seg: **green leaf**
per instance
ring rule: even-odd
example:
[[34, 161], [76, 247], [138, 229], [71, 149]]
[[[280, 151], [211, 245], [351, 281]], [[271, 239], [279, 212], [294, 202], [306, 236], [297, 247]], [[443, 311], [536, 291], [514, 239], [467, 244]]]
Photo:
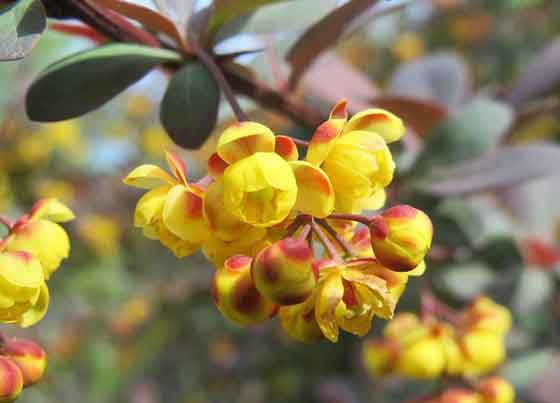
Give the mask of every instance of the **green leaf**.
[[472, 101], [458, 109], [434, 129], [428, 137], [424, 148], [410, 170], [411, 174], [415, 177], [422, 176], [434, 172], [436, 168], [445, 168], [461, 162], [479, 157], [495, 147], [512, 122], [513, 115], [512, 111], [506, 104], [493, 100], [480, 98]]
[[227, 22], [241, 16], [249, 13], [257, 9], [262, 6], [289, 0], [214, 0], [214, 12], [209, 22], [209, 31], [211, 36], [223, 25]]
[[522, 389], [532, 384], [551, 362], [551, 360], [554, 356], [554, 350], [550, 348], [546, 348], [529, 352], [519, 356], [510, 359], [501, 372], [502, 375], [518, 389]]
[[174, 52], [142, 46], [129, 44], [110, 44], [75, 54], [55, 63], [42, 72], [28, 90], [26, 101], [27, 112], [30, 119], [37, 121], [58, 121], [78, 117], [99, 107], [140, 79], [161, 63], [180, 60], [180, 56]]
[[205, 66], [198, 62], [190, 62], [177, 72], [171, 79], [161, 104], [160, 119], [167, 132], [177, 145], [190, 149], [194, 149], [200, 147], [210, 135], [216, 124], [220, 95], [220, 90], [214, 78]]
[[450, 198], [442, 201], [435, 210], [432, 219], [434, 223], [436, 242], [446, 245], [457, 246], [473, 245], [480, 237], [480, 231], [482, 224], [478, 211], [463, 200]]
[[445, 266], [437, 269], [436, 276], [434, 280], [434, 291], [447, 302], [453, 304], [467, 303], [480, 294], [486, 292], [494, 282], [495, 278], [494, 274], [488, 266], [481, 262], [470, 262], [466, 263]]
[[20, 59], [26, 56], [36, 45], [41, 35], [46, 30], [46, 16], [44, 8], [40, 0], [20, 0], [13, 5], [2, 10], [0, 14], [0, 60], [7, 61]]

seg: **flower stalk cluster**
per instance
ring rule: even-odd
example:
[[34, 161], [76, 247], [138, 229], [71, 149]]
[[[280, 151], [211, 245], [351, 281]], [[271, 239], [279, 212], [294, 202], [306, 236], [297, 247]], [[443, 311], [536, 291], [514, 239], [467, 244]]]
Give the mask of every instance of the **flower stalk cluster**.
[[374, 217], [362, 215], [363, 211], [383, 209], [386, 199], [386, 188], [393, 179], [395, 165], [388, 144], [400, 139], [405, 131], [402, 121], [390, 112], [379, 109], [367, 109], [348, 119], [346, 100], [333, 107], [328, 120], [319, 125], [308, 144], [305, 156], [301, 159], [297, 143], [290, 137], [273, 133], [271, 129], [257, 122], [245, 121], [235, 123], [220, 134], [215, 152], [208, 159], [208, 177], [194, 184], [188, 180], [186, 165], [176, 154], [168, 153], [167, 160], [171, 173], [155, 165], [140, 165], [124, 179], [124, 184], [148, 190], [136, 205], [134, 221], [147, 237], [158, 240], [180, 258], [201, 250], [217, 268], [212, 283], [213, 296], [219, 311], [227, 318], [241, 325], [253, 325], [268, 320], [277, 314], [286, 333], [296, 339], [305, 342], [327, 339], [337, 341], [340, 329], [362, 336], [368, 332], [374, 315], [390, 320], [409, 275], [421, 275], [425, 267], [424, 258], [431, 244], [433, 229], [430, 219], [422, 212], [410, 206], [395, 206]]

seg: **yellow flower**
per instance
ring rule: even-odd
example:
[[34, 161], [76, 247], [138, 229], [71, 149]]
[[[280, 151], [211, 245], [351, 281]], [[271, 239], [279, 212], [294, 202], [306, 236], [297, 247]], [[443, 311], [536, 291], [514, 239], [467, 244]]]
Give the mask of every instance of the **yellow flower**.
[[346, 103], [344, 99], [333, 107], [329, 119], [317, 128], [311, 140], [306, 157], [307, 161], [323, 169], [333, 186], [336, 198], [336, 210], [342, 212], [359, 212], [364, 209], [377, 209], [381, 207], [385, 197], [384, 189], [392, 180], [395, 166], [390, 152], [386, 144], [398, 140], [404, 133], [404, 126], [401, 120], [389, 112], [379, 109], [370, 109], [360, 112], [347, 121]]
[[19, 396], [23, 387], [23, 377], [21, 372], [17, 365], [9, 357], [0, 356], [0, 401], [5, 402], [14, 402]]
[[22, 217], [19, 221], [15, 223], [8, 236], [4, 241], [3, 246], [6, 251], [25, 251], [34, 255], [39, 261], [43, 269], [45, 279], [48, 279], [53, 272], [59, 267], [62, 260], [68, 257], [70, 249], [70, 242], [66, 231], [56, 222], [64, 222], [72, 220], [74, 216], [71, 210], [55, 199], [41, 199], [34, 205], [29, 214]]
[[39, 260], [30, 253], [21, 251], [2, 251], [0, 255], [0, 322], [17, 324], [22, 327], [28, 327], [39, 321], [45, 315], [48, 305], [48, 290], [45, 283], [44, 273]]
[[308, 298], [305, 302], [296, 305], [282, 306], [279, 310], [279, 316], [281, 325], [283, 329], [291, 338], [304, 343], [312, 343], [320, 341], [324, 338], [323, 334], [317, 323], [314, 312], [314, 298]]
[[149, 126], [142, 132], [141, 137], [141, 145], [144, 152], [149, 156], [155, 158], [159, 158], [165, 154], [165, 150], [173, 146], [173, 143], [163, 128], [159, 126]]
[[254, 226], [263, 227], [271, 226], [284, 220], [295, 205], [298, 190], [293, 172], [289, 164], [276, 153], [266, 153], [258, 152], [250, 156], [242, 159], [229, 166], [225, 171], [223, 180], [224, 186], [224, 208], [240, 220]]
[[169, 167], [173, 173], [173, 177], [162, 169], [154, 165], [142, 165], [133, 170], [123, 181], [127, 185], [149, 190], [137, 203], [134, 216], [134, 225], [142, 229], [147, 238], [158, 239], [178, 257], [183, 257], [194, 253], [208, 237], [208, 226], [204, 217], [203, 208], [204, 189], [187, 181], [185, 164], [176, 154], [168, 152], [166, 156]]
[[420, 56], [424, 53], [425, 48], [424, 43], [422, 39], [418, 34], [410, 32], [403, 32], [397, 39], [392, 49], [392, 52], [397, 59], [404, 62], [412, 60]]
[[84, 216], [80, 221], [78, 228], [80, 235], [85, 241], [95, 252], [99, 256], [108, 256], [113, 255], [117, 252], [119, 247], [120, 229], [118, 225], [112, 217], [96, 214]]
[[510, 330], [512, 322], [511, 314], [507, 308], [496, 303], [487, 297], [482, 296], [475, 299], [465, 312], [466, 327], [471, 330], [484, 330], [497, 333], [497, 334], [504, 335]]
[[66, 204], [70, 204], [74, 202], [76, 194], [76, 190], [73, 184], [69, 182], [62, 180], [51, 179], [47, 179], [40, 182], [38, 186], [38, 191], [37, 195], [41, 198], [55, 198]]
[[437, 400], [438, 403], [481, 403], [478, 394], [471, 390], [462, 388], [453, 387], [448, 389], [439, 396]]
[[461, 347], [464, 354], [465, 360], [463, 373], [470, 376], [475, 376], [485, 374], [493, 370], [505, 359], [506, 355], [505, 344], [503, 335], [494, 332], [483, 330], [476, 330], [465, 333], [460, 341]]
[[360, 260], [343, 264], [328, 263], [320, 268], [320, 276], [315, 295], [315, 316], [321, 330], [326, 338], [333, 342], [338, 341], [339, 328], [356, 335], [362, 336], [368, 333], [371, 326], [372, 319], [376, 315], [384, 319], [391, 319], [397, 302], [387, 286], [386, 281], [379, 277], [372, 261], [365, 261]]

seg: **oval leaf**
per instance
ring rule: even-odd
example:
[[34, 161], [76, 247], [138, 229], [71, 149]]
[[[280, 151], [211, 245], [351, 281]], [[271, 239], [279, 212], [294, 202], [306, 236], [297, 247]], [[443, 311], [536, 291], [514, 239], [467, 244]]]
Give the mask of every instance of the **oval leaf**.
[[354, 20], [376, 4], [379, 0], [352, 0], [337, 8], [307, 30], [292, 47], [287, 55], [287, 59], [293, 68], [290, 80], [290, 88], [294, 88], [303, 74], [309, 66], [319, 54], [333, 46], [343, 35], [345, 31]]
[[434, 168], [448, 167], [463, 161], [479, 157], [496, 146], [500, 139], [510, 126], [513, 118], [512, 110], [506, 104], [491, 100], [481, 98], [474, 100], [458, 109], [434, 129], [427, 139], [425, 146], [410, 171], [415, 176], [423, 176]]
[[129, 44], [111, 44], [82, 52], [72, 55], [48, 67], [29, 88], [26, 100], [27, 113], [32, 120], [49, 122], [75, 118], [98, 108], [144, 76], [156, 66], [164, 62], [181, 60], [177, 53], [170, 51]]
[[190, 62], [177, 72], [170, 81], [161, 104], [160, 119], [167, 132], [177, 145], [190, 149], [195, 149], [201, 146], [211, 133], [216, 124], [220, 95], [219, 88], [215, 80], [205, 66], [198, 62]]
[[0, 60], [7, 61], [20, 59], [24, 57], [34, 48], [40, 37], [46, 28], [46, 16], [44, 8], [40, 0], [20, 0], [15, 4], [3, 10], [0, 15]]
[[550, 144], [546, 145], [515, 146], [501, 149], [494, 153], [449, 169], [445, 172], [436, 173], [425, 186], [431, 194], [444, 196], [503, 190], [523, 183], [527, 181], [555, 174], [560, 166], [560, 146]]

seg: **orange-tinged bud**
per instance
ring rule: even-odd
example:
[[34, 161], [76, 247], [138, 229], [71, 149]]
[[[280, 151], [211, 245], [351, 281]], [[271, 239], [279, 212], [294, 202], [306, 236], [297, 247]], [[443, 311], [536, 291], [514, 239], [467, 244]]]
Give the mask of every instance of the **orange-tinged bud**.
[[480, 399], [477, 393], [467, 389], [459, 388], [449, 388], [442, 394], [440, 396], [437, 403], [480, 403]]
[[10, 359], [0, 355], [0, 402], [12, 402], [17, 399], [20, 394], [23, 387], [23, 376], [18, 366]]
[[498, 377], [493, 377], [485, 380], [480, 384], [478, 385], [477, 389], [482, 398], [482, 403], [513, 403], [515, 399], [515, 391], [511, 384], [502, 378]]
[[267, 299], [260, 294], [256, 288], [251, 277], [251, 265], [252, 259], [246, 256], [236, 255], [226, 260], [223, 266], [215, 272], [212, 283], [212, 292], [215, 304], [222, 314], [228, 319], [240, 325], [253, 325], [267, 320], [274, 316], [277, 311], [277, 305]]
[[6, 342], [3, 353], [13, 361], [19, 368], [23, 377], [23, 383], [25, 387], [29, 386], [39, 381], [42, 377], [45, 371], [47, 363], [46, 355], [43, 349], [36, 343], [30, 340], [14, 338]]
[[431, 221], [425, 213], [408, 205], [398, 205], [387, 210], [380, 216], [375, 217], [370, 225], [372, 248], [377, 259], [385, 266], [396, 271], [410, 271], [417, 267], [423, 260], [431, 244], [433, 233], [433, 229]]
[[286, 238], [262, 250], [255, 258], [252, 265], [252, 277], [256, 287], [263, 296], [281, 305], [292, 305], [304, 302], [312, 293], [316, 284], [316, 276], [313, 270], [313, 253], [305, 240]]
[[511, 314], [507, 308], [494, 302], [490, 298], [481, 296], [481, 297], [476, 298], [466, 311], [465, 314], [466, 324], [469, 329], [486, 330], [486, 331], [495, 332], [504, 335], [508, 332], [511, 327], [512, 321]]
[[362, 353], [363, 362], [365, 368], [372, 377], [377, 377], [389, 373], [394, 367], [398, 354], [398, 346], [393, 341], [386, 339], [381, 339], [377, 340], [373, 340], [365, 343]]
[[502, 335], [496, 333], [483, 330], [477, 330], [466, 333], [463, 337], [461, 343], [462, 350], [465, 354], [464, 373], [468, 375], [478, 375], [488, 373], [498, 366], [505, 358], [506, 354], [504, 341]]
[[402, 375], [417, 379], [432, 379], [441, 375], [445, 368], [446, 362], [445, 354], [438, 339], [434, 337], [425, 337], [411, 344], [401, 352], [397, 366], [397, 371]]

